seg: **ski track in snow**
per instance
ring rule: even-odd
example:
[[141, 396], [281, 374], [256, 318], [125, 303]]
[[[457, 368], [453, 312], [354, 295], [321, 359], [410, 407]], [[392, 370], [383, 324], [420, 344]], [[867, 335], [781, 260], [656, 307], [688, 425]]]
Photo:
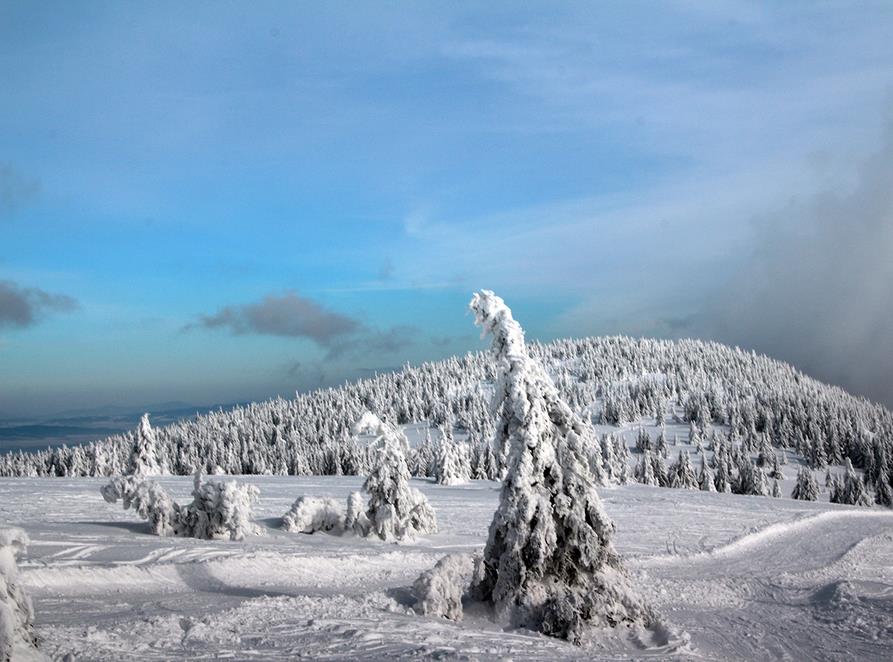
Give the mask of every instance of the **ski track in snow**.
[[[617, 523], [617, 543], [640, 590], [660, 611], [668, 629], [658, 632], [592, 632], [582, 648], [522, 630], [502, 630], [479, 604], [468, 606], [462, 624], [419, 616], [410, 611], [412, 581], [445, 553], [481, 549], [498, 496], [498, 484], [481, 481], [451, 488], [413, 480], [427, 495], [438, 514], [440, 533], [400, 546], [346, 537], [284, 533], [277, 529], [279, 518], [301, 493], [344, 498], [362, 482], [356, 477], [307, 478], [246, 476], [262, 489], [256, 516], [268, 534], [238, 543], [155, 537], [129, 512], [105, 503], [97, 490], [105, 482], [97, 479], [0, 479], [0, 522], [25, 527], [33, 542], [21, 564], [22, 575], [34, 602], [44, 650], [54, 657], [71, 652], [80, 660], [232, 659], [236, 660], [327, 659], [665, 659], [887, 659], [893, 640], [893, 513], [819, 503], [630, 486], [600, 490], [607, 510]], [[161, 482], [178, 498], [186, 500], [191, 484], [190, 478], [164, 478]]]

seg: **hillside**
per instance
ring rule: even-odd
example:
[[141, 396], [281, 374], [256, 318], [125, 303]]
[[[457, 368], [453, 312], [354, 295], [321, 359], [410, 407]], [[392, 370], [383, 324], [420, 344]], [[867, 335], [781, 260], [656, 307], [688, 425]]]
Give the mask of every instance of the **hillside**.
[[[650, 426], [652, 437], [644, 446], [656, 445], [661, 426], [688, 424], [685, 441], [712, 453], [718, 441], [732, 456], [731, 473], [737, 473], [740, 456], [752, 457], [759, 464], [769, 461], [767, 448], [785, 449], [817, 470], [851, 461], [870, 485], [891, 484], [889, 461], [893, 439], [893, 416], [889, 410], [803, 375], [789, 364], [715, 343], [690, 340], [666, 341], [620, 337], [601, 337], [530, 344], [531, 353], [545, 364], [566, 401], [601, 430], [603, 456], [612, 430], [635, 434], [639, 426]], [[367, 461], [365, 446], [351, 434], [351, 426], [367, 408], [384, 419], [411, 428], [416, 440], [409, 461], [414, 476], [432, 476], [437, 446], [443, 443], [461, 444], [473, 476], [498, 478], [500, 458], [488, 461], [488, 443], [494, 430], [488, 402], [495, 371], [488, 353], [478, 353], [414, 367], [341, 386], [202, 415], [155, 429], [160, 464], [172, 475], [191, 474], [196, 466], [232, 474], [329, 475], [362, 474]], [[133, 442], [131, 435], [119, 435], [77, 447], [0, 456], [0, 476], [98, 476], [125, 471]]]

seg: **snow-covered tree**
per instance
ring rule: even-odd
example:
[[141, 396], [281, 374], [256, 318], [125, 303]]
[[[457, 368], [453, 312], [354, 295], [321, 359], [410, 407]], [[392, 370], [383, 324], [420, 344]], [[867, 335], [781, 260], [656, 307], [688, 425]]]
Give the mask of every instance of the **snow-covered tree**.
[[414, 538], [418, 534], [434, 533], [437, 529], [436, 516], [427, 499], [421, 492], [409, 485], [410, 477], [405, 458], [408, 443], [404, 435], [392, 426], [382, 421], [370, 412], [366, 412], [356, 426], [357, 433], [375, 434], [376, 439], [372, 447], [373, 454], [371, 470], [362, 487], [370, 496], [365, 514], [369, 524], [369, 531], [383, 540], [402, 540]]
[[36, 652], [37, 640], [33, 630], [34, 613], [31, 601], [25, 592], [18, 574], [16, 556], [26, 548], [29, 543], [28, 535], [20, 528], [2, 528], [0, 532], [0, 662], [9, 662], [21, 659], [32, 659], [37, 656]]
[[819, 492], [819, 486], [811, 470], [805, 466], [801, 466], [798, 472], [796, 484], [791, 494], [791, 499], [814, 501], [818, 500]]
[[876, 483], [875, 488], [875, 502], [879, 505], [889, 507], [893, 507], [893, 489], [890, 484], [889, 480], [886, 476], [882, 476]]
[[684, 450], [680, 450], [677, 461], [673, 466], [671, 470], [670, 487], [685, 489], [698, 489], [698, 481], [691, 463], [688, 451]]
[[736, 492], [740, 494], [762, 496], [770, 496], [771, 490], [764, 468], [755, 466], [747, 456], [742, 456], [739, 461], [738, 468], [738, 479]]
[[465, 444], [459, 444], [442, 439], [438, 447], [435, 464], [435, 479], [438, 484], [447, 485], [458, 485], [470, 481], [470, 468]]
[[629, 482], [629, 469], [630, 453], [625, 441], [621, 435], [611, 435], [611, 439], [614, 449], [615, 466], [613, 480], [619, 484], [623, 485]]
[[669, 451], [666, 438], [666, 433], [665, 429], [662, 425], [655, 445], [657, 451], [662, 457], [667, 458], [669, 457]]
[[646, 450], [643, 454], [641, 459], [636, 468], [636, 478], [640, 483], [651, 486], [657, 486], [659, 483], [654, 473], [652, 460], [650, 451]]
[[698, 486], [701, 491], [715, 492], [716, 490], [713, 473], [706, 459], [704, 454], [701, 454], [701, 459], [700, 470], [698, 476]]
[[650, 454], [650, 461], [653, 475], [657, 485], [664, 487], [670, 487], [670, 476], [663, 457], [660, 453]]
[[142, 519], [148, 520], [152, 533], [159, 536], [178, 535], [176, 528], [179, 521], [179, 509], [164, 489], [156, 481], [145, 479], [137, 474], [129, 476], [113, 476], [108, 484], [101, 488], [102, 497], [109, 503], [115, 503], [120, 499], [125, 510], [134, 509]]
[[478, 598], [492, 603], [500, 620], [541, 630], [545, 634], [578, 641], [587, 622], [605, 626], [652, 620], [653, 614], [632, 589], [613, 545], [614, 525], [602, 508], [586, 456], [589, 429], [561, 398], [544, 369], [528, 355], [522, 330], [501, 298], [486, 290], [475, 294], [470, 305], [478, 325], [493, 337], [492, 351], [499, 375], [494, 397], [498, 419], [496, 431], [498, 445], [506, 450], [506, 474], [497, 511], [492, 521], [480, 571], [473, 590]]
[[192, 537], [206, 539], [220, 539], [241, 540], [251, 535], [258, 535], [263, 532], [252, 520], [253, 505], [257, 502], [260, 492], [256, 486], [232, 481], [201, 481], [201, 469], [195, 471], [194, 477], [193, 502], [180, 510], [180, 525], [184, 531], [177, 534], [183, 537]]
[[716, 457], [716, 468], [714, 484], [718, 493], [732, 493], [733, 482], [730, 467], [730, 462], [728, 458], [724, 456], [722, 457]]
[[844, 492], [843, 482], [838, 473], [830, 474], [830, 478], [826, 475], [826, 484], [829, 494], [829, 501], [832, 503], [842, 503]]
[[856, 473], [849, 458], [845, 459], [845, 472], [842, 492], [839, 494], [837, 502], [845, 504], [863, 506], [870, 506], [872, 503], [872, 499], [866, 488], [862, 477]]
[[175, 503], [157, 482], [138, 476], [116, 476], [100, 490], [105, 500], [112, 504], [120, 499], [125, 510], [133, 508], [141, 517], [149, 522], [154, 534], [164, 536], [170, 535], [205, 539], [220, 539], [241, 540], [247, 536], [260, 534], [261, 530], [252, 520], [252, 507], [260, 493], [257, 487], [232, 481], [225, 482], [207, 481], [202, 483], [200, 468], [194, 475], [193, 502], [185, 506]]
[[158, 459], [157, 442], [155, 432], [150, 424], [148, 413], [144, 413], [141, 418], [137, 429], [135, 433], [130, 461], [130, 473], [139, 476], [155, 476], [161, 474], [161, 468]]

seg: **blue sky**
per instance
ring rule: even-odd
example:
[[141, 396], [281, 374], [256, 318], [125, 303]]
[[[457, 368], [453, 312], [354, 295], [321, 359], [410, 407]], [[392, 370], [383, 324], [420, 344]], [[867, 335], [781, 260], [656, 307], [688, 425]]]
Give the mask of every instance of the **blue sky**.
[[427, 3], [33, 3], [0, 1], [0, 416], [107, 404], [138, 404], [175, 399], [204, 403], [267, 397], [483, 347], [464, 308], [473, 289], [491, 287], [508, 301], [532, 338], [609, 333], [714, 338], [767, 352], [859, 393], [891, 403], [893, 359], [893, 213], [887, 184], [893, 174], [893, 5], [886, 3]]

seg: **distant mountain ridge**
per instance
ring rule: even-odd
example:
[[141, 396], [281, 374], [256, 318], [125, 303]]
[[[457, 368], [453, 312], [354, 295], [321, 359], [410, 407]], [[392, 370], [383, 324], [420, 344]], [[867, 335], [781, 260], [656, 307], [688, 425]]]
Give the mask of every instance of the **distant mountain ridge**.
[[227, 409], [246, 404], [237, 402], [195, 405], [182, 401], [169, 401], [142, 406], [111, 405], [89, 408], [64, 410], [44, 417], [39, 416], [7, 418], [0, 419], [0, 452], [7, 451], [28, 450], [65, 445], [73, 445], [121, 434], [135, 427], [141, 415], [146, 412], [152, 412], [155, 425], [167, 425], [183, 419], [221, 409]]

